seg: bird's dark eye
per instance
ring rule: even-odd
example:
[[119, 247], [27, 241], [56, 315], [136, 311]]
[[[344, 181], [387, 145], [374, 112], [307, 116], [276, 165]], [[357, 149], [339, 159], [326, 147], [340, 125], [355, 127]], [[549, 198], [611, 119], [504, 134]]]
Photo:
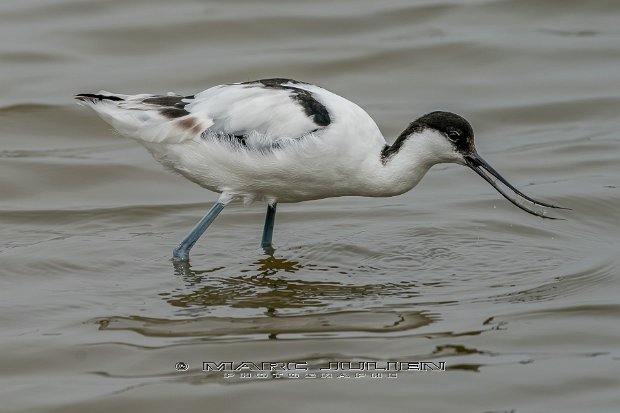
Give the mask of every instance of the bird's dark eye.
[[459, 139], [460, 133], [460, 132], [455, 130], [451, 130], [446, 132], [449, 139], [453, 142], [455, 142]]

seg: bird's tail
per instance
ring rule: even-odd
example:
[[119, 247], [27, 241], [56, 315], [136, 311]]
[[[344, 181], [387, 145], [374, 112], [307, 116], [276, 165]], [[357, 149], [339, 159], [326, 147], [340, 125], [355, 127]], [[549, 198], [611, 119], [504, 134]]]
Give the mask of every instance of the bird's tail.
[[97, 94], [76, 94], [75, 99], [81, 102], [95, 104], [102, 101], [106, 100], [115, 101], [124, 101], [127, 95], [123, 95], [115, 94], [105, 91], [101, 91]]
[[128, 137], [147, 142], [179, 143], [197, 136], [210, 125], [203, 125], [184, 108], [194, 99], [175, 94], [161, 95], [153, 95], [149, 94], [131, 95], [120, 94], [104, 91], [100, 91], [95, 94], [86, 93], [76, 95], [75, 98], [79, 104], [90, 107], [105, 121], [111, 125], [121, 134]]

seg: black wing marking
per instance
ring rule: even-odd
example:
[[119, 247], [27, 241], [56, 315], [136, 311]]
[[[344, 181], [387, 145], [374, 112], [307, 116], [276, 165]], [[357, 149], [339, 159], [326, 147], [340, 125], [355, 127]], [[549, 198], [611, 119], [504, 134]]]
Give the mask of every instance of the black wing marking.
[[273, 78], [271, 79], [263, 79], [255, 81], [245, 82], [240, 84], [253, 86], [260, 84], [266, 88], [287, 90], [292, 93], [292, 99], [296, 102], [303, 108], [305, 113], [314, 121], [317, 126], [326, 127], [332, 122], [328, 111], [326, 107], [316, 99], [310, 91], [290, 85], [297, 84], [308, 84], [306, 83], [291, 79], [279, 78]]
[[142, 100], [142, 103], [162, 107], [159, 111], [162, 115], [170, 119], [180, 118], [191, 114], [184, 108], [189, 104], [188, 100], [193, 100], [194, 96], [166, 95], [154, 95], [156, 96], [149, 97]]

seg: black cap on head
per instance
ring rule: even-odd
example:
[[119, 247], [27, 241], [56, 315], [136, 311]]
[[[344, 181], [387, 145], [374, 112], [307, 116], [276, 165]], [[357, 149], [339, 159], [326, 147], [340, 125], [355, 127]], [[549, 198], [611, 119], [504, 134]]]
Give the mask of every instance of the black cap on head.
[[452, 142], [458, 152], [464, 154], [468, 154], [475, 151], [474, 140], [474, 135], [473, 128], [467, 120], [460, 116], [451, 112], [435, 111], [422, 116], [412, 123], [422, 128], [432, 128], [441, 132]]

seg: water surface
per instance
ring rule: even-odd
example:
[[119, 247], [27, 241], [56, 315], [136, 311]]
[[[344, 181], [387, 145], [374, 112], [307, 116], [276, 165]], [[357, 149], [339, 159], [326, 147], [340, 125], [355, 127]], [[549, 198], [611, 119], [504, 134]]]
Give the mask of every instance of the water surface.
[[[620, 363], [618, 255], [620, 58], [619, 3], [611, 1], [424, 1], [256, 2], [31, 0], [0, 3], [0, 231], [0, 373], [0, 410], [10, 412], [142, 412], [252, 410], [278, 409], [298, 412], [325, 411], [600, 412], [617, 412]], [[268, 257], [259, 247], [265, 205], [229, 206], [194, 249], [190, 265], [173, 265], [170, 251], [216, 199], [216, 195], [164, 170], [137, 144], [116, 135], [90, 111], [73, 104], [72, 94], [103, 89], [128, 93], [176, 91], [188, 95], [219, 83], [267, 77], [290, 77], [321, 85], [360, 104], [372, 115], [390, 142], [415, 117], [437, 108], [461, 113], [474, 124], [479, 152], [517, 186], [536, 198], [570, 207], [561, 221], [542, 220], [517, 210], [472, 172], [458, 166], [436, 166], [411, 193], [387, 199], [342, 198], [279, 206], [275, 232], [276, 254]], [[200, 371], [203, 361], [305, 361], [315, 367], [330, 361], [445, 361], [446, 372], [403, 373], [392, 379], [229, 379]], [[183, 360], [190, 370], [178, 373], [173, 366]]]

